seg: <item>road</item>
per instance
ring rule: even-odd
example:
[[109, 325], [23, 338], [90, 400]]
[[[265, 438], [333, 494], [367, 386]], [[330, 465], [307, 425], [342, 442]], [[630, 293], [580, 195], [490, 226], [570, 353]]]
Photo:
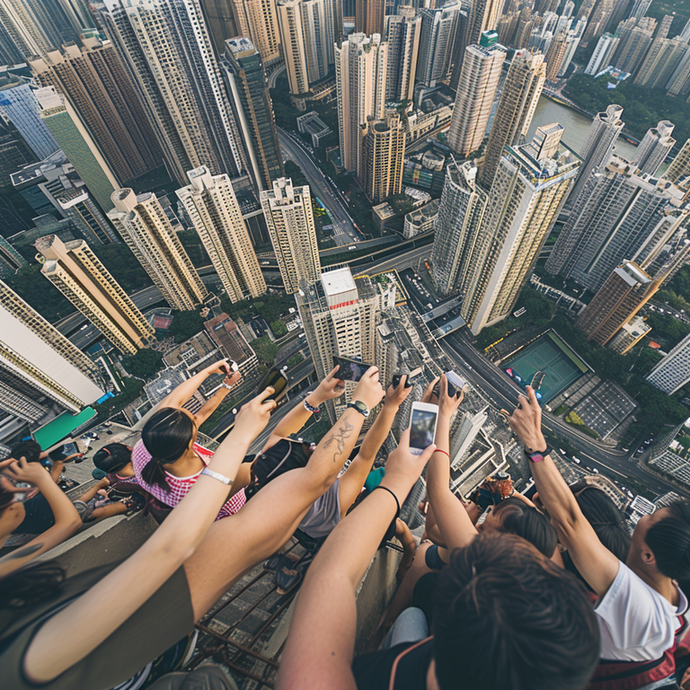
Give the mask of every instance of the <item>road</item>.
[[308, 151], [284, 130], [278, 127], [278, 133], [281, 149], [285, 158], [293, 161], [300, 167], [309, 183], [312, 195], [318, 197], [328, 211], [334, 226], [334, 235], [346, 235], [350, 238], [346, 242], [355, 242], [362, 239], [356, 229], [353, 221], [348, 212], [340, 193], [335, 191], [327, 178], [314, 162]]
[[[612, 449], [579, 433], [558, 417], [543, 411], [543, 427], [565, 439], [578, 449], [578, 456], [585, 466], [597, 469], [604, 474], [624, 483], [626, 479], [632, 478], [659, 495], [672, 490], [679, 492], [675, 487], [652, 474], [643, 466], [638, 463], [634, 454]], [[516, 404], [520, 389], [497, 367], [481, 354], [475, 350], [465, 331], [459, 331], [451, 334], [441, 341], [441, 345], [449, 356], [460, 368], [470, 381], [489, 397], [496, 406], [512, 411]]]
[[275, 69], [271, 72], [268, 78], [268, 84], [271, 89], [276, 87], [276, 82], [278, 78], [286, 69], [286, 65], [282, 63], [282, 65]]

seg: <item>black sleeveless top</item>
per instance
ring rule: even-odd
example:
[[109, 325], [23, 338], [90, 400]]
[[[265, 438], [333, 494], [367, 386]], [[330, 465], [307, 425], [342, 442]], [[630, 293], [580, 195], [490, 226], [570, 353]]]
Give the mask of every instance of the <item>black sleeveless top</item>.
[[413, 643], [402, 643], [389, 649], [377, 651], [355, 658], [352, 667], [358, 690], [426, 690], [426, 681], [428, 669], [433, 657], [433, 638], [429, 637], [424, 640]]

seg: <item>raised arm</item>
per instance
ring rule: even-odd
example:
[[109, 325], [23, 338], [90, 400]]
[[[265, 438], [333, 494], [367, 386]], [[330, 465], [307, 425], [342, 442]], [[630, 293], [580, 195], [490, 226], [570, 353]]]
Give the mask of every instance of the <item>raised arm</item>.
[[[307, 422], [313, 413], [306, 408], [304, 404], [298, 404], [281, 419], [270, 435], [263, 449], [264, 452], [282, 438], [286, 438], [299, 432]], [[336, 366], [319, 385], [316, 389], [305, 398], [306, 402], [313, 407], [317, 408], [328, 400], [338, 398], [344, 391], [343, 382], [335, 377], [339, 366]]]
[[331, 690], [355, 690], [356, 686], [351, 667], [354, 650], [356, 626], [356, 590], [397, 510], [404, 501], [434, 449], [432, 444], [420, 457], [409, 453], [409, 431], [405, 431], [401, 437], [399, 448], [389, 456], [386, 474], [380, 486], [340, 523], [327, 539], [310, 568], [302, 587], [276, 682], [277, 690], [301, 690], [305, 688], [327, 688]]
[[437, 449], [430, 461], [426, 476], [427, 484], [427, 491], [435, 519], [445, 545], [449, 549], [464, 547], [476, 537], [478, 533], [466, 509], [450, 489], [450, 420], [464, 398], [464, 390], [452, 397], [448, 395], [447, 379], [443, 375], [440, 382], [439, 411], [436, 433], [436, 441]]
[[339, 492], [341, 507], [341, 514], [344, 516], [361, 491], [379, 450], [389, 433], [395, 417], [401, 404], [408, 396], [412, 388], [405, 388], [406, 376], [402, 376], [397, 388], [390, 385], [386, 393], [384, 404], [371, 427], [367, 432], [358, 453], [347, 470], [340, 479]]
[[209, 398], [195, 415], [195, 419], [198, 427], [202, 424], [209, 418], [231, 391], [231, 387], [238, 382], [241, 376], [240, 372], [236, 372], [231, 376], [226, 376], [222, 386]]
[[58, 545], [73, 535], [81, 527], [82, 522], [72, 502], [54, 481], [50, 473], [37, 463], [28, 463], [23, 457], [4, 468], [3, 473], [15, 482], [29, 482], [38, 488], [52, 510], [55, 520], [54, 525], [22, 547], [0, 559], [0, 577], [7, 575], [25, 564], [34, 558]]
[[[48, 682], [82, 659], [100, 644], [142, 605], [184, 562], [199, 546], [227, 498], [229, 485], [203, 473], [187, 494], [157, 530], [132, 556], [75, 601], [46, 622], [35, 636], [26, 653], [24, 667], [26, 675], [34, 682]], [[249, 446], [266, 425], [275, 405], [274, 401], [262, 402], [273, 391], [269, 388], [242, 408], [238, 416], [238, 423], [216, 451], [208, 468], [232, 481]], [[64, 646], [64, 639], [70, 639], [70, 645]]]
[[[601, 596], [606, 593], [618, 573], [619, 560], [602, 545], [592, 527], [583, 514], [572, 492], [561, 475], [551, 457], [547, 455], [540, 462], [529, 462], [541, 501], [559, 536], [559, 540], [567, 549], [577, 569], [590, 586]], [[510, 419], [510, 425], [528, 452], [543, 451], [548, 447], [541, 428], [542, 412], [534, 391], [529, 385], [527, 391], [528, 397], [519, 395], [519, 404]]]
[[192, 397], [202, 383], [212, 374], [224, 374], [230, 378], [230, 382], [234, 384], [239, 380], [240, 376], [239, 372], [233, 373], [230, 369], [225, 358], [207, 367], [194, 376], [180, 384], [167, 396], [159, 404], [158, 408], [164, 408], [166, 407], [179, 409]]

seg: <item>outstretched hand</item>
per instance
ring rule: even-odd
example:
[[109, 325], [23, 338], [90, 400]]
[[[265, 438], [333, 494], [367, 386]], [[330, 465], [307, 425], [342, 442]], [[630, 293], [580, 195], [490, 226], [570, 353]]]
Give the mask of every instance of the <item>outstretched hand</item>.
[[312, 404], [319, 405], [328, 400], [337, 398], [342, 395], [345, 389], [343, 381], [337, 378], [337, 373], [340, 365], [336, 365], [322, 381], [310, 397]]
[[441, 377], [436, 377], [430, 382], [425, 391], [422, 397], [422, 402], [427, 403], [434, 404], [438, 404], [439, 400], [437, 395], [434, 390], [436, 385], [439, 381]]
[[241, 372], [237, 371], [232, 373], [231, 375], [226, 375], [225, 380], [224, 378], [224, 383], [232, 386], [236, 384], [240, 380], [242, 375]]
[[268, 423], [272, 411], [276, 408], [276, 404], [275, 400], [265, 400], [275, 392], [273, 388], [269, 386], [249, 402], [242, 407], [236, 416], [234, 429], [246, 434], [252, 441], [264, 430]]
[[[48, 480], [53, 481], [50, 475], [40, 463], [30, 463], [23, 456], [19, 460], [15, 460], [3, 469], [3, 474], [11, 480], [15, 482], [27, 482], [36, 486]], [[17, 491], [26, 492], [26, 488]]]
[[352, 396], [353, 401], [361, 401], [371, 410], [383, 399], [384, 392], [379, 380], [379, 369], [372, 365], [364, 374], [357, 384]]
[[518, 405], [509, 419], [510, 426], [529, 453], [546, 449], [547, 444], [541, 430], [542, 418], [542, 411], [534, 390], [530, 385], [526, 387], [527, 397], [520, 394]]
[[449, 395], [449, 388], [447, 378], [444, 373], [441, 378], [438, 400], [439, 408], [439, 414], [446, 418], [450, 418], [455, 412], [464, 399], [465, 394], [468, 389], [467, 384], [453, 396]]
[[427, 463], [436, 449], [435, 443], [428, 446], [421, 455], [416, 455], [410, 452], [409, 442], [410, 438], [410, 429], [408, 428], [401, 435], [399, 445], [388, 457], [386, 464], [386, 471], [383, 482], [387, 483], [404, 484], [410, 489], [420, 476]]
[[402, 375], [397, 387], [396, 387], [391, 384], [388, 388], [385, 395], [385, 404], [392, 406], [399, 407], [408, 396], [413, 389], [412, 387], [406, 387], [406, 383], [408, 379], [408, 375]]

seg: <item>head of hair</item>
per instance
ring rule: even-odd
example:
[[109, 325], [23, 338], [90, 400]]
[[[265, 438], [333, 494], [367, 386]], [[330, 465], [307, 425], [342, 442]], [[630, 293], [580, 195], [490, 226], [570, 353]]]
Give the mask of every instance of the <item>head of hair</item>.
[[18, 460], [23, 457], [29, 462], [37, 462], [40, 460], [40, 456], [42, 452], [41, 446], [33, 439], [25, 439], [14, 445], [12, 449], [11, 457], [12, 457]]
[[95, 467], [107, 473], [116, 472], [126, 466], [131, 460], [131, 449], [126, 445], [119, 443], [110, 443], [98, 450], [94, 455], [93, 460]]
[[162, 408], [153, 414], [142, 429], [141, 437], [146, 449], [151, 455], [151, 459], [142, 470], [142, 478], [150, 485], [156, 484], [168, 492], [170, 487], [167, 481], [163, 465], [173, 463], [185, 454], [195, 436], [196, 428], [194, 422], [186, 412], [176, 408]]
[[46, 561], [31, 564], [17, 570], [0, 579], [0, 611], [5, 610], [18, 611], [29, 607], [53, 596], [59, 592], [65, 579], [65, 571], [53, 561]]
[[495, 515], [500, 516], [501, 524], [501, 531], [517, 535], [523, 538], [535, 546], [540, 553], [544, 554], [547, 558], [551, 558], [557, 547], [557, 535], [549, 519], [535, 508], [528, 505], [516, 498], [512, 497], [501, 501], [493, 510]]
[[595, 486], [587, 486], [576, 494], [576, 499], [584, 516], [592, 526], [602, 544], [620, 560], [626, 562], [631, 543], [631, 536], [621, 513], [612, 500], [605, 492]]
[[645, 541], [653, 553], [656, 561], [656, 567], [662, 574], [679, 582], [680, 586], [686, 592], [690, 591], [690, 501], [683, 499], [675, 501], [668, 506], [668, 514], [649, 528], [645, 536]]
[[453, 690], [461, 673], [465, 686], [497, 690], [582, 690], [599, 660], [599, 629], [594, 612], [583, 587], [574, 576], [554, 564], [523, 539], [515, 535], [493, 531], [478, 536], [467, 547], [453, 551], [449, 564], [441, 573], [434, 606], [434, 656], [439, 690]]

